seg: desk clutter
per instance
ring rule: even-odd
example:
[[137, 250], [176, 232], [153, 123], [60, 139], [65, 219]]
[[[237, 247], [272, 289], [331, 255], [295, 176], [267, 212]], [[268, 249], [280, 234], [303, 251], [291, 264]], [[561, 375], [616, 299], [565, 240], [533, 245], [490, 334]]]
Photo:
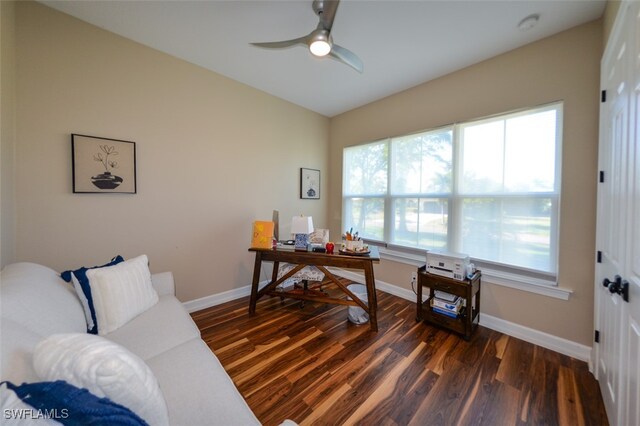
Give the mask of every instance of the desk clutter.
[[292, 239], [279, 239], [279, 212], [274, 209], [272, 221], [257, 220], [253, 222], [251, 243], [250, 247], [256, 249], [268, 249], [291, 250], [320, 252], [322, 253], [327, 252], [331, 253], [333, 249], [333, 244], [329, 240], [329, 229], [314, 228], [312, 217], [300, 215], [292, 217], [290, 230]]
[[252, 234], [251, 247], [254, 248], [267, 249], [272, 248], [273, 244], [274, 226], [275, 225], [273, 221], [256, 221], [253, 223]]
[[[254, 221], [252, 230], [251, 249], [271, 249], [289, 251], [306, 251], [316, 253], [334, 254], [336, 244], [329, 241], [329, 229], [314, 228], [312, 218], [308, 216], [296, 216], [292, 217], [291, 235], [294, 239], [283, 240], [279, 239], [279, 213], [274, 210], [273, 221]], [[338, 246], [338, 254], [361, 256], [368, 256], [371, 252], [369, 247], [352, 228], [343, 235], [343, 241]]]
[[357, 231], [354, 233], [352, 228], [348, 231], [346, 231], [343, 237], [344, 239], [340, 251], [341, 254], [360, 255], [367, 255], [370, 251], [368, 245], [364, 244], [364, 242]]

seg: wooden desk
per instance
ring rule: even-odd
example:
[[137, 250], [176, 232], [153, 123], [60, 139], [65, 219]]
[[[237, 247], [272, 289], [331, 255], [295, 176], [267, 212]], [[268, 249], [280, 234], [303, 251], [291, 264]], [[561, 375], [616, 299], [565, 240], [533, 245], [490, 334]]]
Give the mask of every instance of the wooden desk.
[[[256, 253], [250, 300], [249, 313], [254, 315], [257, 301], [264, 295], [270, 295], [325, 303], [358, 306], [364, 309], [369, 315], [370, 326], [372, 331], [377, 331], [377, 301], [373, 266], [374, 262], [378, 263], [380, 259], [377, 247], [371, 246], [369, 255], [364, 256], [318, 253], [306, 251], [300, 251], [269, 249], [248, 249]], [[277, 291], [276, 287], [306, 266], [314, 266], [324, 273], [326, 277], [352, 299], [330, 297], [316, 292], [304, 290], [290, 291]], [[356, 296], [326, 268], [327, 266], [354, 269], [360, 269], [364, 271], [368, 300], [368, 306]], [[272, 280], [262, 289], [258, 290], [262, 261], [270, 261], [274, 262]], [[280, 261], [298, 265], [279, 279], [277, 278]]]

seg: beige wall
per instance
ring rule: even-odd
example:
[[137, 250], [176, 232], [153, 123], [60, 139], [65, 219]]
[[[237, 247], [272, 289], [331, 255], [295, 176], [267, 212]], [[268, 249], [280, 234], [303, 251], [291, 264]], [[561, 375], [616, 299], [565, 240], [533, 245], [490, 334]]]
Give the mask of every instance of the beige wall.
[[8, 1], [0, 1], [0, 130], [0, 268], [14, 260], [15, 256], [15, 177], [14, 159], [16, 134], [15, 119], [15, 86], [16, 82], [15, 68], [16, 64], [15, 45], [15, 3]]
[[[563, 175], [561, 209], [559, 272], [559, 285], [575, 291], [568, 302], [490, 284], [485, 281], [482, 292], [482, 312], [516, 323], [590, 346], [592, 341], [593, 307], [593, 269], [595, 230], [596, 174], [598, 134], [598, 113], [599, 63], [602, 50], [602, 22], [598, 20], [531, 44], [379, 101], [332, 118], [330, 159], [332, 168], [329, 211], [332, 234], [341, 231], [341, 195], [342, 149], [347, 146], [431, 128], [456, 122], [560, 100], [564, 100]], [[376, 270], [376, 278], [404, 288], [409, 288], [411, 266], [383, 260]]]
[[[302, 213], [313, 215], [316, 226], [326, 226], [326, 191], [320, 200], [299, 200], [299, 167], [308, 167], [322, 170], [322, 188], [327, 188], [329, 119], [211, 72], [120, 37], [36, 3], [20, 2], [17, 6], [17, 226], [16, 260], [42, 263], [58, 270], [104, 262], [117, 253], [130, 257], [146, 252], [152, 272], [174, 271], [179, 299], [186, 301], [250, 284], [254, 257], [247, 252], [253, 219], [271, 219], [272, 209], [279, 208], [285, 233], [291, 216]], [[70, 133], [77, 133], [135, 141], [137, 145], [138, 195], [72, 194]]]

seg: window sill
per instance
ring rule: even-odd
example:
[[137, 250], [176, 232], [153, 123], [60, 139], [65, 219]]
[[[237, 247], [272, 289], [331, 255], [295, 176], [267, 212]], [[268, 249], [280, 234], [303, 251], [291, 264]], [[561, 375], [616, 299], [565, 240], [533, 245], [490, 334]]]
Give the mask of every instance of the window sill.
[[[570, 295], [574, 292], [570, 289], [558, 287], [554, 281], [539, 279], [521, 275], [494, 270], [484, 267], [482, 270], [482, 281], [488, 283], [554, 298], [564, 300], [569, 300]], [[419, 267], [424, 265], [426, 260], [423, 255], [412, 254], [390, 249], [383, 247], [379, 247], [380, 256], [383, 259]]]

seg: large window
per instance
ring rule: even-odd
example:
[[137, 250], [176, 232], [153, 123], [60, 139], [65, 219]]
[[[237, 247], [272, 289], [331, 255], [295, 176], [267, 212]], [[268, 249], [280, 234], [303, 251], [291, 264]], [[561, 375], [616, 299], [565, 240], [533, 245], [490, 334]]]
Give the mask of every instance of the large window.
[[450, 126], [421, 133], [393, 138], [344, 149], [343, 204], [343, 224], [358, 230], [365, 238], [401, 248], [436, 249], [467, 253], [478, 260], [550, 273], [556, 273], [559, 196], [560, 192], [560, 168], [562, 104], [557, 103], [543, 107]]

